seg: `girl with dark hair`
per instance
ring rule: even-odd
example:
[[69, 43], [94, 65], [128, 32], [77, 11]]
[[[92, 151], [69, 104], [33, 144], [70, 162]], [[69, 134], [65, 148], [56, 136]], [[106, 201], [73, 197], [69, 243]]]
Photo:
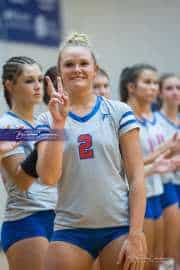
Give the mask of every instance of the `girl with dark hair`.
[[[129, 104], [134, 111], [140, 126], [140, 139], [141, 145], [144, 155], [144, 163], [147, 164], [152, 162], [159, 154], [155, 149], [163, 142], [163, 133], [161, 127], [151, 110], [151, 103], [156, 98], [158, 91], [158, 82], [157, 71], [155, 67], [145, 64], [137, 64], [122, 71], [120, 79], [120, 92], [121, 100]], [[148, 258], [163, 258], [163, 222], [161, 202], [160, 197], [163, 192], [163, 187], [160, 175], [154, 174], [146, 177], [147, 202], [144, 225], [144, 231], [146, 235], [148, 250]], [[150, 269], [154, 269], [154, 264], [151, 262], [145, 264], [145, 268]]]
[[105, 70], [101, 68], [98, 68], [98, 70], [95, 79], [94, 77], [93, 90], [96, 95], [107, 97], [105, 98], [110, 98], [111, 94], [110, 85], [110, 80], [109, 76]]
[[[47, 186], [34, 181], [35, 179], [27, 174], [22, 169], [20, 165], [25, 158], [32, 150], [34, 146], [34, 142], [30, 141], [24, 141], [15, 148], [8, 152], [4, 151], [2, 155], [2, 168], [6, 175], [7, 194], [8, 194], [5, 216], [2, 228], [2, 246], [8, 260], [10, 270], [44, 270], [44, 261], [52, 231], [55, 214], [54, 210], [56, 202], [56, 188]], [[41, 66], [30, 57], [11, 57], [3, 66], [2, 79], [5, 97], [10, 109], [8, 112], [4, 113], [0, 119], [0, 127], [5, 129], [8, 125], [12, 129], [16, 129], [23, 126], [24, 128], [33, 130], [37, 124], [34, 115], [34, 111], [35, 105], [39, 104], [42, 100], [43, 92], [43, 76]], [[40, 155], [39, 159], [44, 159]]]
[[48, 86], [46, 78], [48, 76], [51, 80], [56, 90], [57, 88], [57, 78], [58, 74], [57, 71], [57, 67], [55, 66], [50, 66], [52, 67], [48, 68], [44, 75], [45, 79], [44, 77], [44, 93], [43, 100], [46, 105], [48, 105], [50, 98], [50, 93], [48, 93]]

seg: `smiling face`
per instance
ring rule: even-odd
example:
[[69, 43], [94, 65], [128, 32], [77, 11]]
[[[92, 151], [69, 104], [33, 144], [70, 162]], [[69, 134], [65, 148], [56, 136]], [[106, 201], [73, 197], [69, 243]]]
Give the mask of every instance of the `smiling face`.
[[93, 81], [95, 77], [96, 73], [96, 65], [93, 57], [91, 52], [88, 48], [79, 46], [75, 46], [73, 47], [68, 47], [64, 49], [61, 53], [61, 54], [59, 62], [59, 67], [60, 73], [64, 87], [65, 87], [66, 91], [71, 92], [77, 91], [88, 90], [92, 88]]
[[162, 98], [163, 103], [165, 103], [170, 106], [179, 106], [180, 104], [180, 80], [179, 78], [175, 76], [170, 76], [172, 77], [167, 77], [166, 80], [165, 78], [161, 84], [160, 95], [161, 100]]
[[32, 106], [41, 102], [42, 101], [43, 91], [43, 77], [42, 72], [37, 64], [30, 65], [26, 64], [27, 65], [24, 65], [21, 73], [16, 79], [13, 83], [12, 81], [11, 84], [10, 90], [12, 102], [17, 104], [28, 105], [26, 106], [32, 105]]
[[139, 75], [134, 86], [134, 90], [132, 94], [134, 95], [137, 100], [143, 103], [150, 104], [152, 103], [157, 96], [159, 87], [158, 86], [158, 80], [156, 71], [145, 69]]

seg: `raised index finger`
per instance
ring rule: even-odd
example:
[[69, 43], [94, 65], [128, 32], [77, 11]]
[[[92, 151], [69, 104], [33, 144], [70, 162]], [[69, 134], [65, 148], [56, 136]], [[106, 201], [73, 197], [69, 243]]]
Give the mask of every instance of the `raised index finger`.
[[49, 76], [46, 76], [45, 79], [47, 83], [47, 88], [48, 94], [50, 97], [56, 93], [56, 91], [52, 81]]
[[58, 76], [57, 79], [57, 91], [60, 95], [61, 96], [64, 94], [62, 82], [62, 80], [60, 76]]

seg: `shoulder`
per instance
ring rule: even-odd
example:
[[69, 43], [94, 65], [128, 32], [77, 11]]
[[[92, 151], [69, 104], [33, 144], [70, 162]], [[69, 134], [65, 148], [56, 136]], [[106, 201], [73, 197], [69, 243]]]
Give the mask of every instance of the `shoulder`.
[[123, 102], [115, 100], [110, 100], [103, 98], [103, 99], [105, 106], [107, 106], [109, 113], [113, 119], [118, 129], [119, 135], [120, 135], [127, 132], [132, 129], [137, 128], [139, 127], [137, 121], [133, 112], [130, 106]]
[[7, 112], [5, 113], [2, 115], [1, 114], [0, 121], [0, 127], [2, 128], [6, 128], [4, 127], [10, 126], [10, 128], [16, 127], [16, 125], [19, 125], [20, 121], [19, 119], [11, 116], [10, 113]]
[[121, 118], [124, 114], [125, 113], [130, 112], [130, 114], [133, 114], [133, 112], [130, 106], [123, 102], [116, 100], [111, 100], [103, 98], [102, 98], [104, 102], [109, 108], [111, 112], [116, 112], [114, 113], [118, 114], [119, 118]]
[[42, 126], [46, 127], [50, 127], [51, 125], [52, 120], [51, 115], [49, 111], [42, 113], [37, 117], [36, 126], [37, 127], [39, 126], [44, 127]]

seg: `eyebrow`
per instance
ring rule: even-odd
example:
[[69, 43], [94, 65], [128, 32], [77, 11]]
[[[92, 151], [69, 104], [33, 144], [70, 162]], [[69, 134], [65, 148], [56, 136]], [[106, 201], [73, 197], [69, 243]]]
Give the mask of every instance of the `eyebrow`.
[[43, 74], [35, 75], [25, 75], [24, 73], [23, 77], [26, 78], [28, 78], [41, 77], [43, 78], [45, 76]]

